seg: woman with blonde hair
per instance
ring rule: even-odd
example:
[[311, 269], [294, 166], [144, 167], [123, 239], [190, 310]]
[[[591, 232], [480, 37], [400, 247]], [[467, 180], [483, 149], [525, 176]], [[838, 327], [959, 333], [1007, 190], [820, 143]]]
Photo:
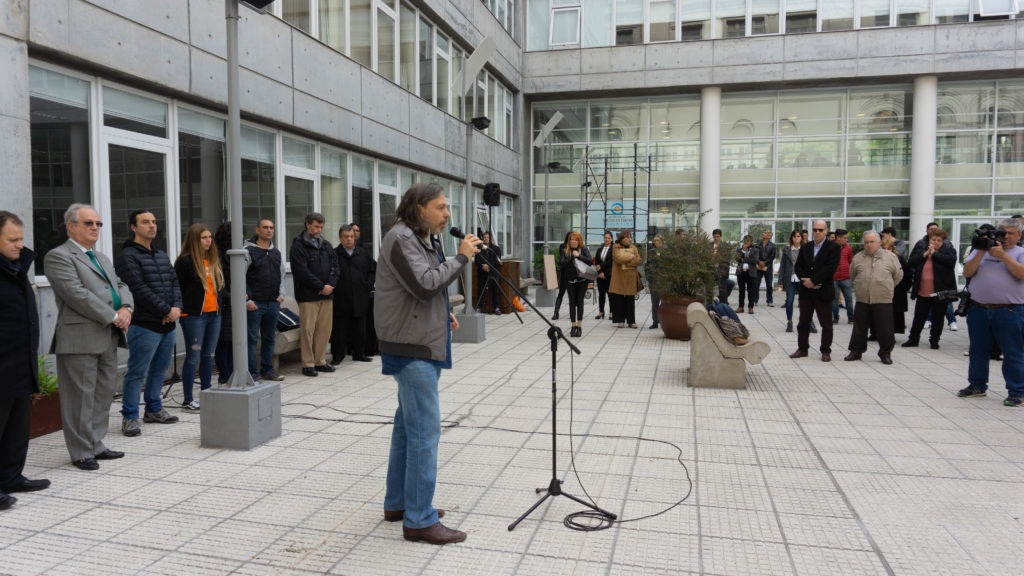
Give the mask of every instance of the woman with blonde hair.
[[190, 226], [186, 233], [181, 252], [174, 265], [182, 295], [182, 313], [180, 321], [185, 340], [186, 354], [182, 369], [184, 399], [182, 409], [198, 411], [201, 405], [193, 396], [193, 386], [198, 368], [201, 390], [210, 389], [215, 350], [219, 336], [221, 321], [220, 291], [224, 287], [225, 281], [217, 249], [213, 243], [213, 234], [207, 226], [197, 223]]
[[582, 337], [583, 304], [588, 283], [588, 279], [578, 274], [574, 260], [579, 260], [588, 265], [592, 262], [591, 256], [583, 241], [581, 234], [574, 231], [569, 234], [564, 248], [560, 256], [561, 263], [560, 268], [562, 284], [566, 289], [569, 298], [570, 316], [572, 327], [569, 336], [576, 337]]
[[638, 268], [642, 263], [638, 250], [632, 243], [631, 232], [625, 230], [620, 232], [617, 240], [613, 247], [613, 270], [609, 290], [611, 296], [613, 320], [621, 329], [627, 322], [631, 328], [637, 328], [635, 317], [635, 297], [638, 291], [639, 275]]

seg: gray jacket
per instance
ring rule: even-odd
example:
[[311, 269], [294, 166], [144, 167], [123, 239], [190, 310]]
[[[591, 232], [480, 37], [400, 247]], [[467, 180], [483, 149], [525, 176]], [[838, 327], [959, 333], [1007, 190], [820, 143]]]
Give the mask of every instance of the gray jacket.
[[374, 304], [375, 328], [381, 351], [393, 355], [442, 361], [446, 359], [447, 325], [449, 321], [449, 310], [445, 293], [446, 287], [457, 279], [462, 268], [469, 260], [461, 254], [440, 264], [437, 252], [432, 244], [418, 235], [402, 222], [398, 222], [388, 232], [382, 241], [377, 269]]

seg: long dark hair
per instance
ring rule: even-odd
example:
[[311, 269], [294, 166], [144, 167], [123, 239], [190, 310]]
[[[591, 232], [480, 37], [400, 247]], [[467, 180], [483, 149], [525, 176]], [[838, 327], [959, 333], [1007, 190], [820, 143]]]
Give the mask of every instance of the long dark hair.
[[396, 211], [396, 223], [400, 221], [421, 236], [431, 233], [421, 216], [420, 209], [438, 197], [443, 195], [445, 191], [441, 185], [433, 182], [421, 182], [413, 185], [405, 192]]

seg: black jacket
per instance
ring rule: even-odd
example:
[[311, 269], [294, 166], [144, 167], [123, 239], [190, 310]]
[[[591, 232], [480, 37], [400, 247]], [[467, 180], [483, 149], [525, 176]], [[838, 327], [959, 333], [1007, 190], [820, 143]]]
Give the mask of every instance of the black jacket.
[[36, 254], [24, 246], [17, 262], [18, 272], [11, 269], [4, 257], [0, 256], [0, 295], [0, 371], [3, 377], [0, 381], [0, 401], [22, 398], [38, 391], [37, 355], [39, 348], [39, 315], [33, 290], [27, 274]]
[[167, 254], [158, 249], [149, 249], [138, 243], [127, 239], [115, 264], [116, 275], [125, 283], [132, 292], [135, 307], [132, 317], [132, 323], [149, 330], [165, 334], [175, 329], [175, 323], [162, 324], [162, 319], [169, 314], [172, 307], [182, 308], [182, 296], [176, 272]]
[[246, 273], [246, 293], [249, 299], [255, 302], [269, 302], [283, 296], [281, 287], [283, 276], [283, 269], [282, 254], [272, 243], [268, 249], [262, 248], [257, 242], [257, 237], [254, 236], [244, 244], [244, 248], [248, 251], [250, 260]]
[[[736, 274], [738, 279], [749, 278], [757, 278], [757, 273], [756, 265], [761, 260], [760, 255], [760, 246], [756, 244], [751, 244], [750, 248], [744, 253], [742, 244], [737, 246], [735, 251], [737, 263], [737, 267]], [[747, 264], [747, 270], [743, 269], [743, 264]]]
[[759, 251], [759, 261], [764, 261], [769, 269], [772, 267], [774, 261], [777, 256], [777, 245], [770, 241], [766, 244], [762, 243], [755, 243], [754, 245], [758, 247]]
[[474, 257], [474, 262], [476, 266], [477, 273], [482, 277], [490, 272], [486, 272], [481, 268], [486, 263], [494, 273], [500, 274], [502, 250], [497, 244], [492, 244], [485, 248], [481, 244], [481, 249]]
[[[199, 277], [190, 258], [179, 257], [174, 264], [174, 269], [176, 273], [181, 291], [182, 313], [189, 315], [198, 315], [202, 313], [207, 287], [206, 279]], [[218, 304], [218, 313], [222, 312], [219, 292], [217, 296]]]
[[[799, 288], [800, 299], [806, 298], [831, 301], [835, 298], [834, 275], [840, 263], [841, 249], [839, 245], [826, 239], [819, 250], [817, 257], [814, 256], [814, 244], [813, 240], [802, 245], [795, 266], [795, 273], [801, 281]], [[804, 287], [802, 281], [805, 277], [810, 279], [814, 285], [821, 285], [820, 289], [814, 290]]]
[[[939, 251], [931, 255], [935, 292], [957, 289], [955, 269], [957, 262], [957, 252], [950, 243], [944, 242]], [[922, 270], [927, 260], [924, 256], [924, 251], [919, 252], [915, 250], [907, 265], [914, 271], [912, 288], [910, 294], [911, 299], [916, 298], [920, 285]]]
[[369, 314], [370, 294], [373, 289], [376, 270], [376, 262], [358, 244], [350, 257], [343, 246], [338, 246], [335, 250], [338, 259], [339, 271], [338, 281], [334, 295], [333, 315], [343, 317], [361, 317]]
[[610, 282], [613, 265], [613, 261], [612, 257], [613, 253], [613, 245], [608, 245], [607, 255], [603, 260], [601, 257], [601, 253], [604, 248], [603, 243], [600, 247], [599, 245], [594, 252], [594, 265], [597, 269], [599, 273], [603, 272], [605, 276], [602, 280], [600, 277], [597, 281], [602, 282], [606, 284]]
[[319, 247], [315, 246], [312, 237], [305, 230], [293, 240], [290, 252], [290, 258], [296, 302], [311, 302], [322, 300], [331, 299], [333, 295], [320, 295], [319, 292], [327, 285], [337, 287], [339, 272], [339, 266], [337, 256], [330, 242], [323, 237], [319, 238]]
[[566, 254], [564, 248], [560, 254], [561, 269], [560, 270], [562, 285], [566, 286], [568, 282], [572, 282], [578, 280], [585, 281], [579, 276], [573, 260], [579, 260], [587, 264], [592, 264], [592, 258], [586, 245], [579, 248], [580, 255], [575, 257]]

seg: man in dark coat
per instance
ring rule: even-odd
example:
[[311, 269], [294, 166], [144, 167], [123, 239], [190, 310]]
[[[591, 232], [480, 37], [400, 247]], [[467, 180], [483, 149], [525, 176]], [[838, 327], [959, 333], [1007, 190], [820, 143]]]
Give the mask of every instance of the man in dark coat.
[[333, 323], [331, 343], [332, 365], [340, 364], [350, 347], [354, 361], [370, 362], [371, 358], [365, 355], [366, 316], [370, 303], [370, 294], [376, 266], [374, 261], [356, 244], [354, 231], [351, 225], [343, 225], [339, 230], [339, 245], [336, 249], [339, 269], [338, 283], [333, 305]]
[[[498, 315], [502, 313], [499, 302], [501, 285], [497, 278], [488, 284], [488, 278], [501, 275], [501, 249], [499, 245], [493, 243], [491, 231], [483, 232], [482, 238], [484, 248], [473, 258], [477, 269], [479, 290], [490, 293], [492, 313]], [[477, 300], [482, 300], [479, 296]]]
[[305, 230], [293, 240], [290, 252], [295, 298], [299, 305], [300, 325], [300, 349], [303, 375], [314, 377], [320, 372], [335, 372], [334, 368], [325, 361], [326, 349], [331, 334], [333, 314], [333, 293], [338, 281], [339, 270], [337, 256], [332, 246], [322, 235], [325, 220], [322, 214], [312, 211], [305, 218]]
[[42, 490], [50, 485], [49, 479], [30, 480], [22, 476], [29, 444], [31, 394], [38, 392], [37, 358], [39, 339], [39, 320], [33, 288], [29, 281], [28, 273], [34, 258], [34, 252], [23, 246], [23, 223], [14, 213], [0, 210], [0, 349], [3, 353], [0, 363], [0, 373], [3, 377], [0, 387], [0, 510], [9, 508], [18, 500], [8, 493]]
[[815, 220], [812, 227], [812, 241], [801, 246], [795, 267], [795, 273], [800, 280], [799, 293], [798, 350], [792, 354], [790, 358], [800, 358], [808, 356], [810, 330], [812, 313], [816, 314], [821, 325], [821, 358], [825, 363], [830, 361], [831, 345], [833, 337], [832, 304], [835, 292], [834, 275], [839, 264], [841, 250], [838, 244], [827, 240], [828, 229], [825, 220]]

